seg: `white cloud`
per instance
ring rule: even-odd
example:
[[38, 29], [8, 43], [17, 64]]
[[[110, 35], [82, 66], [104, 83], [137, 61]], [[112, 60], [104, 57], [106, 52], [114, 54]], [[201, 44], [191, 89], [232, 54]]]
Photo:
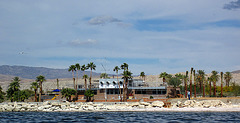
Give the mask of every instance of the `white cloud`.
[[74, 39], [76, 40], [73, 40], [69, 43], [74, 46], [79, 46], [90, 45], [94, 45], [98, 42], [96, 40], [92, 39], [88, 39], [85, 41], [83, 41], [79, 39]]

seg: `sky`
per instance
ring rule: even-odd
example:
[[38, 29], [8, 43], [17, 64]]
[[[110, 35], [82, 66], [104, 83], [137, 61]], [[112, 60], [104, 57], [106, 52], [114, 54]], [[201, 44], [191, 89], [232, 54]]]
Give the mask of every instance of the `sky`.
[[113, 68], [124, 63], [129, 64], [129, 69], [134, 75], [138, 75], [143, 71], [147, 75], [157, 75], [162, 72], [173, 73], [190, 71], [191, 67], [197, 70], [204, 70], [207, 74], [214, 70], [226, 72], [229, 71], [240, 70], [240, 0], [100, 0], [20, 0], [0, 0], [0, 65], [17, 65], [38, 67], [59, 68], [68, 68], [70, 65], [78, 63], [81, 65], [93, 62], [97, 66], [95, 72], [113, 74]]

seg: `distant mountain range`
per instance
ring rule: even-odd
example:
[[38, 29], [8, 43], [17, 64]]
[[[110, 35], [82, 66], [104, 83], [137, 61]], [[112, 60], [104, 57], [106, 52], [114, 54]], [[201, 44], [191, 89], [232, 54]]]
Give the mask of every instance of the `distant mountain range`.
[[[72, 72], [69, 72], [68, 69], [57, 69], [41, 67], [37, 67], [19, 66], [15, 66], [4, 65], [0, 66], [0, 74], [3, 74], [0, 77], [1, 80], [1, 77], [12, 76], [17, 76], [21, 78], [30, 79], [36, 79], [37, 76], [42, 75], [46, 77], [46, 79], [66, 78], [72, 78]], [[100, 74], [101, 73], [97, 73], [93, 72], [93, 76], [99, 76]], [[82, 76], [83, 74], [83, 72], [81, 71], [79, 71], [79, 75]], [[90, 73], [89, 71], [85, 71], [85, 73], [89, 75]]]
[[240, 73], [240, 70], [235, 70], [237, 71], [230, 72], [233, 73]]

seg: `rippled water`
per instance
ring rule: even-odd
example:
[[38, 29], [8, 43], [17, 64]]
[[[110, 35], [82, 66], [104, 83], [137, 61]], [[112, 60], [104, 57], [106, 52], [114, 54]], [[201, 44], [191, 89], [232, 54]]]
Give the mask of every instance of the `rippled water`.
[[240, 112], [0, 112], [0, 123], [5, 122], [24, 122], [22, 123], [29, 122], [83, 122], [143, 122], [141, 123], [149, 122], [153, 123], [158, 122], [240, 122]]

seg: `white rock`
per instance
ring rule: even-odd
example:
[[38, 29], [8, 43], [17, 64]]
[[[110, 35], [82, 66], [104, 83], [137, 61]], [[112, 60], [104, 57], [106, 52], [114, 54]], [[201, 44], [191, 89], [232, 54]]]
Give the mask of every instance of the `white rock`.
[[140, 102], [140, 104], [146, 106], [150, 105], [150, 103], [146, 102]]
[[163, 107], [164, 106], [164, 102], [160, 101], [154, 101], [153, 103], [152, 101], [152, 106], [155, 107]]

